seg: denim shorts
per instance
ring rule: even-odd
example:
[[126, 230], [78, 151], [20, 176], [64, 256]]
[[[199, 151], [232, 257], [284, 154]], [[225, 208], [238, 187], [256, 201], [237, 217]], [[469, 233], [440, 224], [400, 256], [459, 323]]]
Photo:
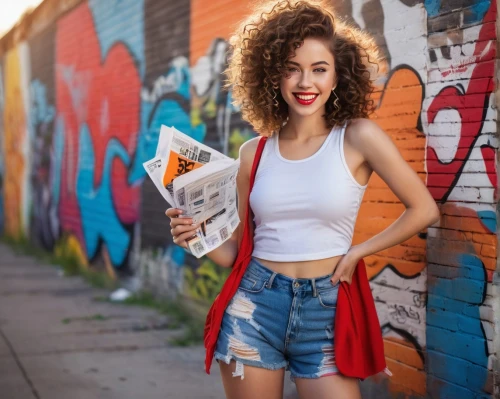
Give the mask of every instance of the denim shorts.
[[291, 378], [317, 378], [338, 373], [335, 360], [334, 347], [334, 321], [338, 292], [338, 282], [334, 287], [330, 280], [332, 275], [311, 279], [296, 279], [271, 271], [253, 258], [245, 272], [238, 289], [225, 311], [214, 357], [218, 360], [229, 364], [231, 360], [236, 360], [236, 370], [232, 376], [244, 376], [244, 365], [253, 366], [273, 370], [284, 368], [290, 371]]

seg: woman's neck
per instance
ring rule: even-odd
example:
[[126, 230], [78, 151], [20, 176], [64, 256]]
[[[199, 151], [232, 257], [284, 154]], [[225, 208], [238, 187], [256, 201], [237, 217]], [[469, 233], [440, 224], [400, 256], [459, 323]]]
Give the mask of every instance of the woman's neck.
[[315, 136], [321, 136], [328, 133], [329, 129], [323, 116], [319, 113], [319, 117], [315, 115], [306, 116], [290, 115], [286, 125], [281, 129], [280, 136], [289, 139], [295, 139], [306, 140]]

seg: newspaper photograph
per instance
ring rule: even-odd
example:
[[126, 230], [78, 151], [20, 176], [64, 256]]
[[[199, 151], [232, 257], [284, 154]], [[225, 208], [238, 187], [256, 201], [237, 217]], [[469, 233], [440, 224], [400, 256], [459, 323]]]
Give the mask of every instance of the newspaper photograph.
[[174, 128], [162, 125], [160, 131], [155, 157], [149, 161], [142, 163], [151, 179], [163, 197], [171, 206], [175, 206], [173, 198], [173, 190], [172, 183], [175, 178], [198, 168], [212, 161], [230, 158], [219, 152], [197, 141]]
[[163, 130], [163, 141], [160, 151], [160, 156], [169, 160], [162, 167], [162, 184], [172, 196], [173, 194], [172, 182], [175, 178], [184, 174], [192, 171], [210, 162], [228, 158], [223, 154], [197, 141], [173, 128], [162, 126], [160, 134], [161, 139]]
[[172, 127], [162, 126], [160, 134], [155, 157], [142, 165], [161, 194], [171, 206], [183, 210], [183, 217], [192, 217], [194, 224], [202, 223], [193, 237], [188, 240], [189, 249], [193, 255], [199, 258], [219, 246], [229, 238], [237, 227], [240, 221], [237, 210], [236, 178], [239, 167], [239, 160], [234, 160], [180, 132]]

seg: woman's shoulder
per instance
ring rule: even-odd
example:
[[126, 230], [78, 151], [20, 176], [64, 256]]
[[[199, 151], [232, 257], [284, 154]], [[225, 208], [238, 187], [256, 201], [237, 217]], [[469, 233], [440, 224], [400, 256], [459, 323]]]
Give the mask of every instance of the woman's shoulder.
[[372, 150], [379, 147], [378, 142], [386, 138], [387, 134], [383, 131], [377, 123], [369, 119], [363, 118], [351, 119], [346, 127], [345, 138], [347, 144], [362, 153]]
[[372, 120], [365, 118], [355, 118], [357, 119], [352, 119], [348, 122], [346, 130], [350, 132], [356, 132], [354, 133], [349, 133], [352, 135], [366, 135], [373, 131], [377, 129], [381, 130], [378, 124]]
[[249, 140], [242, 144], [239, 151], [239, 155], [240, 163], [243, 167], [247, 167], [251, 168], [257, 150], [258, 144], [261, 138], [262, 137], [258, 136]]

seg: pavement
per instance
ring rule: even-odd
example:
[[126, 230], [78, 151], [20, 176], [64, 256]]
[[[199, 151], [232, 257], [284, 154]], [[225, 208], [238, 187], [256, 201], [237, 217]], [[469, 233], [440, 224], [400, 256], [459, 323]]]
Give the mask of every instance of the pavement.
[[[80, 277], [65, 277], [57, 267], [45, 264], [34, 258], [16, 254], [7, 246], [0, 244], [0, 399], [106, 399], [225, 398], [217, 364], [212, 365], [212, 375], [206, 375], [203, 370], [204, 350], [202, 346], [176, 347], [168, 343], [168, 339], [183, 332], [178, 329], [168, 329], [169, 318], [150, 309], [106, 302], [98, 299], [108, 296], [108, 291], [92, 287]], [[285, 399], [297, 398], [292, 384], [286, 384]]]

